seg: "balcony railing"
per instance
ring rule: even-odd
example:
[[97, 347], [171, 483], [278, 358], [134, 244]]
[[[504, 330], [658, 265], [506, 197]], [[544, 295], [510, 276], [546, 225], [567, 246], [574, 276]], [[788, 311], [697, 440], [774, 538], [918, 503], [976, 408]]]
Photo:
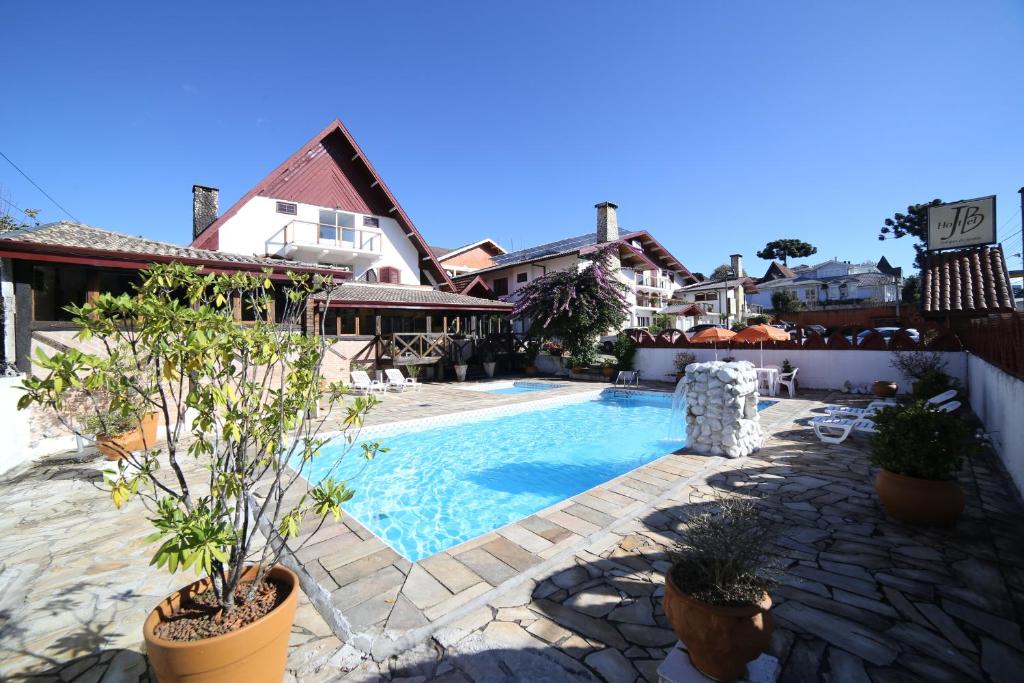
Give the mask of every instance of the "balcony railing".
[[317, 247], [323, 249], [334, 249], [378, 255], [382, 253], [383, 241], [383, 233], [380, 229], [361, 227], [340, 227], [325, 225], [307, 221], [293, 220], [283, 227], [278, 239], [282, 245], [296, 247]]
[[646, 276], [642, 277], [637, 277], [636, 286], [645, 288], [661, 290], [666, 290], [673, 287], [673, 283], [671, 279], [662, 276], [656, 277], [651, 277]]

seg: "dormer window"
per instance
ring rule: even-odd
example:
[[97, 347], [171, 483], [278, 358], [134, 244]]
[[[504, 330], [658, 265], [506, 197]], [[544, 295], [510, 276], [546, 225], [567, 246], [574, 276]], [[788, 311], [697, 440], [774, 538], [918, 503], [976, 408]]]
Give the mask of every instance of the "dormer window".
[[277, 213], [295, 216], [297, 213], [297, 205], [293, 203], [288, 202], [284, 202], [278, 201], [276, 204], [276, 209]]
[[319, 241], [326, 241], [355, 243], [355, 218], [353, 214], [339, 211], [319, 210]]

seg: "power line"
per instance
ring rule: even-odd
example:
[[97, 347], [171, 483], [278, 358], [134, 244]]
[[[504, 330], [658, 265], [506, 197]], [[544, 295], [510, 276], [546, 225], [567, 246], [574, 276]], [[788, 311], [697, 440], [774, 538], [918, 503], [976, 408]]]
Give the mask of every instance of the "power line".
[[0, 150], [0, 157], [2, 157], [16, 170], [37, 189], [56, 206], [71, 218], [74, 222], [80, 222], [65, 208], [58, 202], [21, 169], [8, 157]]

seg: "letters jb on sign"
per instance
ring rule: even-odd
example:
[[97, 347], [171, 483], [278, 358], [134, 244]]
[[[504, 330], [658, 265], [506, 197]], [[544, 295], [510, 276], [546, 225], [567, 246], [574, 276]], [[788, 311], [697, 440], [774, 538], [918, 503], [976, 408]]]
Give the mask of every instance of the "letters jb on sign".
[[981, 198], [938, 205], [928, 209], [928, 250], [935, 250], [991, 244], [996, 242], [996, 234], [995, 195]]

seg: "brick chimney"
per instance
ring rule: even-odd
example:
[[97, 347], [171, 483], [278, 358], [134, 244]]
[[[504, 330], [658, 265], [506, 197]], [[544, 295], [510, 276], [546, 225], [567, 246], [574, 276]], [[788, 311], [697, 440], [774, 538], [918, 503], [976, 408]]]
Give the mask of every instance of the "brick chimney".
[[732, 270], [735, 278], [740, 278], [744, 277], [744, 274], [742, 266], [742, 255], [738, 254], [730, 255], [731, 263]]
[[198, 185], [193, 185], [193, 240], [201, 234], [217, 219], [219, 211], [219, 189]]
[[595, 205], [597, 209], [597, 227], [596, 232], [598, 244], [618, 240], [619, 236], [617, 217], [617, 205], [610, 202], [603, 202]]

